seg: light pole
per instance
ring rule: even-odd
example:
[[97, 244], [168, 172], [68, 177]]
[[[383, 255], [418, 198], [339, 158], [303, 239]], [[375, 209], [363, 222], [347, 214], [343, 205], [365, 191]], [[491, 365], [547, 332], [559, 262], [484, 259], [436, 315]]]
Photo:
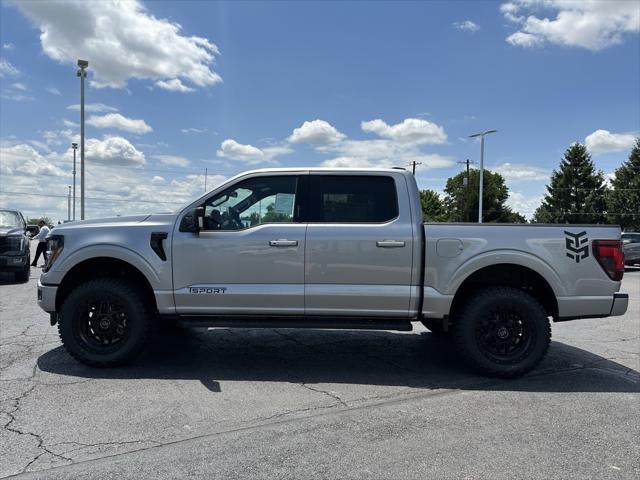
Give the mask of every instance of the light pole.
[[483, 180], [484, 158], [484, 139], [485, 135], [497, 132], [497, 130], [494, 129], [490, 130], [486, 130], [486, 131], [470, 135], [469, 137], [472, 138], [480, 136], [481, 138], [481, 151], [480, 164], [479, 187], [479, 204], [478, 219], [478, 223], [482, 223], [483, 219]]
[[78, 147], [77, 143], [73, 143], [71, 144], [73, 151], [73, 172], [72, 170], [73, 176], [73, 217], [72, 217], [75, 222], [76, 218], [76, 155], [77, 147]]
[[71, 191], [72, 187], [70, 186], [68, 186], [68, 217], [67, 221], [71, 221]]
[[77, 76], [80, 77], [81, 89], [80, 115], [81, 117], [81, 140], [80, 144], [81, 150], [80, 154], [81, 158], [80, 162], [81, 176], [80, 208], [81, 212], [81, 220], [85, 220], [85, 133], [84, 110], [85, 106], [84, 95], [84, 81], [86, 77], [86, 69], [88, 66], [88, 61], [79, 59], [77, 63], [78, 67]]

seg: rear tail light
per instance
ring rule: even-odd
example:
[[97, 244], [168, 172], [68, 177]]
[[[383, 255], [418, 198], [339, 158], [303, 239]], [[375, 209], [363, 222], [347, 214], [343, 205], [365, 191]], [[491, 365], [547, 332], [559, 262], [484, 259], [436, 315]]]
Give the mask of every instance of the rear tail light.
[[624, 272], [624, 253], [622, 249], [622, 242], [619, 240], [594, 240], [592, 249], [595, 257], [603, 269], [612, 280], [617, 281], [622, 280]]

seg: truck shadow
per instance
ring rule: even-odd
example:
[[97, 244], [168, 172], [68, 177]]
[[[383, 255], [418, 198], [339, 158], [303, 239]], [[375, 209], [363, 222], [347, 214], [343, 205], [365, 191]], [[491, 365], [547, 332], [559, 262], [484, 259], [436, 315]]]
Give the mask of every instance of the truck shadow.
[[503, 380], [479, 376], [461, 363], [451, 342], [427, 332], [416, 333], [251, 329], [236, 330], [218, 329], [175, 331], [154, 337], [141, 357], [129, 367], [104, 369], [90, 368], [75, 361], [60, 346], [39, 356], [37, 364], [41, 371], [64, 376], [100, 379], [146, 379], [197, 380], [211, 392], [222, 392], [225, 381], [279, 382], [312, 384], [319, 383], [377, 385], [433, 389], [491, 390], [538, 392], [640, 392], [640, 373], [587, 351], [558, 342], [553, 342], [547, 357], [538, 368], [521, 379]]

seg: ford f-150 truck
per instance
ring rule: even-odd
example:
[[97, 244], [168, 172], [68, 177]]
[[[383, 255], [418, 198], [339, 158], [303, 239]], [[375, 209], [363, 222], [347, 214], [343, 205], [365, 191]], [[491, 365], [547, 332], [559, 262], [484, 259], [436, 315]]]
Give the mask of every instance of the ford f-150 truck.
[[13, 273], [15, 281], [20, 282], [25, 282], [29, 279], [30, 271], [30, 238], [28, 234], [34, 232], [37, 227], [32, 225], [27, 225], [21, 212], [14, 210], [0, 210], [0, 272], [9, 272]]
[[514, 377], [535, 368], [547, 351], [551, 339], [550, 321], [622, 315], [627, 310], [628, 296], [619, 292], [624, 266], [619, 227], [599, 225], [521, 225], [424, 223], [415, 177], [402, 169], [300, 169], [260, 169], [236, 176], [174, 213], [126, 217], [77, 222], [58, 226], [48, 238], [49, 259], [38, 284], [38, 303], [58, 326], [60, 337], [69, 354], [92, 367], [125, 364], [141, 351], [150, 330], [159, 327], [161, 322], [172, 322], [183, 326], [411, 330], [413, 322], [423, 322], [433, 333], [451, 335], [462, 356], [473, 366], [487, 375]]

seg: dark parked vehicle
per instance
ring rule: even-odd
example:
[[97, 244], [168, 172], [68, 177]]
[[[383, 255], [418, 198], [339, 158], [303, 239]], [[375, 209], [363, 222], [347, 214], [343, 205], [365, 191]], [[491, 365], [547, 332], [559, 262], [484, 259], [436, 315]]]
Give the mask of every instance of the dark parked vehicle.
[[626, 232], [622, 233], [621, 237], [623, 244], [623, 249], [625, 256], [625, 265], [631, 265], [640, 264], [640, 233], [632, 232]]
[[22, 215], [19, 211], [9, 210], [0, 210], [0, 272], [14, 272], [15, 281], [27, 281], [30, 273], [30, 244], [27, 232], [32, 233], [38, 231], [36, 226], [27, 225]]

